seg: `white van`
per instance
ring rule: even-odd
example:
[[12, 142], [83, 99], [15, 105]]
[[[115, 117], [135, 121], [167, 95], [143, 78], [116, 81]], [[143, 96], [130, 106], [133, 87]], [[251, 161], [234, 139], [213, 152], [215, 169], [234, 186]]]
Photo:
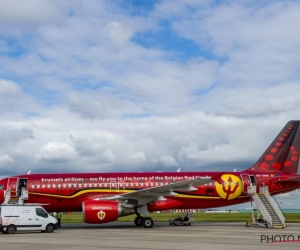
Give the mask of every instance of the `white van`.
[[38, 230], [38, 231], [51, 233], [58, 228], [58, 222], [56, 218], [48, 214], [41, 206], [37, 205], [0, 205], [0, 231], [5, 234], [13, 234], [16, 230], [20, 231], [27, 230], [27, 231]]

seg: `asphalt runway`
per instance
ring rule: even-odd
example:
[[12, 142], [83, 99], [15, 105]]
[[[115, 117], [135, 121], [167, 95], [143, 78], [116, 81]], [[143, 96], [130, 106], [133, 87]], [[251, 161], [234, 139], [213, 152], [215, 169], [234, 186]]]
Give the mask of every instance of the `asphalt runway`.
[[[150, 229], [139, 228], [130, 223], [123, 223], [115, 222], [102, 225], [74, 224], [63, 224], [62, 228], [52, 233], [29, 232], [23, 233], [19, 232], [13, 235], [5, 235], [0, 233], [0, 249], [11, 250], [19, 249], [26, 250], [48, 250], [58, 249], [67, 250], [122, 249], [141, 249], [145, 250], [152, 249], [189, 249], [193, 250], [198, 249], [252, 249], [299, 249], [300, 245], [300, 224], [290, 223], [286, 229], [272, 229], [255, 226], [245, 227], [245, 223], [195, 223], [191, 226], [171, 226], [167, 223], [155, 223], [154, 227]], [[284, 242], [284, 240], [295, 240], [291, 242]]]

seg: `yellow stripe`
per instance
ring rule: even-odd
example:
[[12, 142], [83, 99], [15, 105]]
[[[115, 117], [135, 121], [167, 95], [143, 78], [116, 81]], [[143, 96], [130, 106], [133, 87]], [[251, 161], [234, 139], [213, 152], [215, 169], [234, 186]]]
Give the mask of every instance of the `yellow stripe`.
[[[112, 196], [114, 192], [128, 193], [135, 192], [135, 190], [126, 190], [118, 191], [113, 191], [109, 189], [93, 189], [91, 190], [84, 190], [77, 192], [77, 193], [70, 196], [59, 195], [53, 194], [48, 194], [32, 192], [29, 192], [29, 194], [42, 196], [59, 198], [70, 199], [74, 198], [83, 194], [89, 193], [93, 194], [94, 193], [100, 193], [109, 192]], [[221, 197], [213, 196], [198, 196], [183, 194], [176, 194], [178, 195], [174, 195], [174, 197], [188, 198], [199, 199], [221, 199]], [[240, 196], [236, 198], [245, 198], [249, 196], [247, 196]]]
[[112, 192], [116, 192], [129, 193], [134, 191], [125, 190], [119, 191], [113, 191], [109, 189], [93, 189], [91, 190], [84, 190], [77, 192], [77, 193], [70, 196], [59, 195], [53, 194], [48, 194], [32, 192], [29, 192], [29, 194], [42, 196], [53, 197], [60, 198], [71, 199], [86, 193], [92, 193], [90, 194], [97, 192], [95, 193]]

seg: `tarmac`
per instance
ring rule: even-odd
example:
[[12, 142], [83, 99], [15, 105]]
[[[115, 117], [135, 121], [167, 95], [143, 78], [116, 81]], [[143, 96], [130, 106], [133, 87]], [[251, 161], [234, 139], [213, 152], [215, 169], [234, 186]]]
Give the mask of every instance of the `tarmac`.
[[190, 249], [194, 250], [199, 249], [226, 249], [230, 250], [235, 249], [299, 249], [300, 245], [300, 223], [290, 223], [286, 229], [277, 229], [265, 228], [257, 226], [245, 227], [245, 223], [205, 223], [203, 222], [195, 223], [190, 226], [171, 226], [167, 223], [160, 222], [156, 222], [153, 228], [149, 229], [136, 227], [133, 223], [126, 223], [115, 222], [102, 225], [76, 224], [63, 224], [61, 229], [57, 230], [53, 233], [29, 232], [17, 232], [13, 235], [3, 234], [0, 233], [0, 249], [11, 250], [19, 249], [26, 250], [48, 250], [58, 249], [62, 250], [129, 249], [131, 250], [138, 249], [148, 250], [153, 249], [168, 249], [172, 250], [181, 249]]

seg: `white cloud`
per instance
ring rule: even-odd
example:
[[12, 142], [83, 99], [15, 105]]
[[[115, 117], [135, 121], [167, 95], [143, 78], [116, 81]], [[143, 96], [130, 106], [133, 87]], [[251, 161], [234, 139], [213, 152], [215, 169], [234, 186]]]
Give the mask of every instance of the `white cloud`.
[[119, 46], [123, 47], [124, 46], [129, 42], [131, 37], [132, 37], [133, 33], [129, 28], [129, 27], [119, 22], [114, 21], [105, 26], [103, 32], [104, 38], [108, 39], [112, 44], [119, 47]]
[[43, 161], [50, 162], [55, 164], [57, 162], [63, 162], [74, 161], [77, 157], [77, 155], [74, 149], [69, 145], [65, 143], [61, 142], [62, 143], [54, 142], [48, 142], [40, 148], [40, 149], [37, 153], [37, 160], [39, 161]]
[[27, 1], [17, 0], [13, 0], [9, 1], [1, 0], [0, 3], [1, 8], [0, 9], [0, 30], [5, 33], [10, 35], [15, 34], [19, 34], [24, 32], [28, 32], [32, 31], [42, 25], [53, 24], [59, 25], [63, 23], [66, 19], [64, 17], [64, 13], [68, 13], [68, 10], [64, 4], [59, 1], [28, 0]]
[[4, 79], [0, 79], [0, 112], [10, 112], [14, 110], [18, 105], [21, 100], [20, 100], [22, 97], [22, 91], [20, 87], [18, 85], [11, 81], [8, 81]]
[[160, 158], [160, 160], [165, 167], [170, 167], [177, 166], [179, 165], [175, 159], [170, 155], [162, 155]]
[[129, 160], [136, 163], [136, 162], [141, 163], [146, 161], [147, 159], [144, 153], [142, 152], [138, 152], [133, 154], [132, 154], [128, 156]]
[[12, 158], [5, 154], [5, 155], [0, 156], [0, 167], [2, 167], [15, 161], [12, 159]]
[[[295, 53], [299, 48], [300, 33], [294, 24], [300, 21], [297, 14], [300, 8], [299, 4], [293, 1], [287, 1], [269, 2], [264, 6], [258, 6], [251, 1], [246, 2], [224, 2], [214, 8], [200, 9], [194, 15], [190, 14], [183, 20], [175, 20], [172, 24], [172, 28], [182, 36], [193, 41], [203, 48], [211, 48], [214, 54], [222, 58], [223, 56], [224, 63], [221, 69], [221, 80], [223, 84], [236, 85], [267, 85], [280, 84], [291, 77], [297, 79], [297, 74], [300, 57]], [[184, 9], [185, 5], [180, 7]]]

